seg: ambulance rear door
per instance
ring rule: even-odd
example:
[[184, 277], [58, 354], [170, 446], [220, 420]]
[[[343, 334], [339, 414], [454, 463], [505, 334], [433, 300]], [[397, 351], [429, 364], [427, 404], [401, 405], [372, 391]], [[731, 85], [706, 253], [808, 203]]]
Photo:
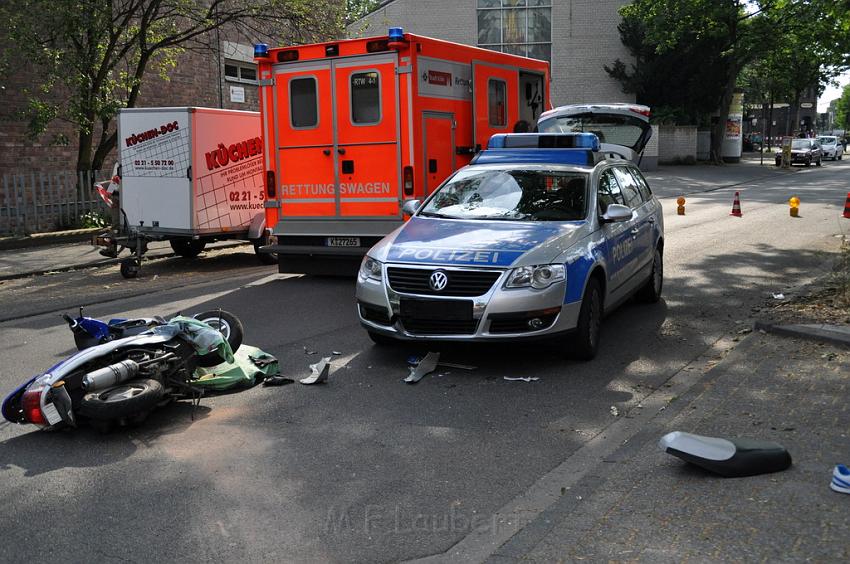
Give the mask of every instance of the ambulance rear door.
[[275, 70], [275, 100], [278, 137], [277, 168], [280, 180], [281, 214], [284, 226], [287, 218], [400, 219], [401, 181], [400, 150], [398, 145], [399, 131], [397, 56], [394, 52], [382, 54], [278, 65]]
[[473, 78], [473, 101], [474, 143], [485, 149], [488, 140], [493, 134], [502, 133], [511, 133], [519, 119], [519, 68], [485, 63], [477, 61], [472, 64]]

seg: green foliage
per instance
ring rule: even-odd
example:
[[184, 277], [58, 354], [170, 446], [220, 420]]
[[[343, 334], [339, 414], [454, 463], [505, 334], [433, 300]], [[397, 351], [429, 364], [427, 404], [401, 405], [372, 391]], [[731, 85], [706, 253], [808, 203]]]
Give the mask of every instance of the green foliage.
[[111, 222], [109, 217], [105, 213], [98, 211], [92, 210], [82, 214], [79, 218], [79, 223], [82, 228], [102, 228], [110, 226]]
[[735, 87], [742, 86], [747, 90], [749, 100], [763, 101], [785, 97], [791, 100], [813, 85], [822, 86], [850, 63], [847, 46], [850, 42], [850, 11], [846, 0], [677, 0], [635, 0], [620, 10], [623, 20], [620, 29], [622, 41], [637, 62], [630, 67], [619, 60], [605, 70], [622, 83], [624, 91], [635, 93], [638, 102], [650, 105], [658, 118], [679, 123], [704, 123], [714, 111], [720, 114], [713, 127], [712, 149], [716, 157], [722, 138], [722, 126], [725, 122]]
[[175, 67], [180, 54], [189, 48], [213, 53], [220, 48], [216, 32], [220, 30], [230, 38], [238, 37], [248, 44], [261, 40], [277, 43], [295, 43], [324, 40], [338, 36], [342, 28], [342, 11], [338, 0], [132, 0], [17, 0], [13, 2], [0, 2], [0, 35], [17, 48], [0, 53], [0, 73], [10, 72], [11, 63], [23, 53], [40, 82], [26, 92], [27, 104], [20, 118], [25, 120], [33, 137], [43, 136], [51, 123], [58, 120], [73, 124], [78, 136], [78, 170], [100, 169], [106, 156], [116, 143], [114, 118], [120, 108], [136, 106], [146, 77], [151, 72], [165, 79]]
[[850, 85], [844, 86], [844, 88], [837, 104], [836, 115], [836, 123], [845, 130], [845, 136], [850, 135]]
[[373, 10], [380, 4], [380, 0], [346, 0], [345, 17], [346, 24], [349, 24], [363, 17]]

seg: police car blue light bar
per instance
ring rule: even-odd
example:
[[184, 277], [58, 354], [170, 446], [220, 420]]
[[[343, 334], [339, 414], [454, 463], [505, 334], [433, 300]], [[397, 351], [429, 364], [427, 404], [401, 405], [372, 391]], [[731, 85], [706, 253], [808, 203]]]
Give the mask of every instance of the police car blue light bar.
[[498, 134], [491, 136], [486, 149], [585, 149], [596, 151], [600, 149], [599, 139], [594, 133], [521, 133], [519, 134]]
[[601, 157], [599, 150], [599, 141], [596, 135], [588, 133], [554, 134], [533, 134], [499, 134], [491, 136], [486, 150], [479, 153], [472, 159], [471, 164], [510, 164], [514, 163], [537, 164], [558, 164], [594, 166]]
[[267, 44], [264, 43], [254, 44], [254, 58], [263, 58], [268, 57], [269, 47]]

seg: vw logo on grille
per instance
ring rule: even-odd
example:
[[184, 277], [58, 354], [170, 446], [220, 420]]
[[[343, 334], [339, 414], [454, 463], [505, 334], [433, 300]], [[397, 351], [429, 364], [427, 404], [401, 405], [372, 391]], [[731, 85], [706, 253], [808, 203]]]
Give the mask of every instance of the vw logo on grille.
[[445, 272], [438, 270], [432, 273], [429, 279], [429, 287], [434, 291], [442, 291], [446, 286], [448, 282], [448, 278]]

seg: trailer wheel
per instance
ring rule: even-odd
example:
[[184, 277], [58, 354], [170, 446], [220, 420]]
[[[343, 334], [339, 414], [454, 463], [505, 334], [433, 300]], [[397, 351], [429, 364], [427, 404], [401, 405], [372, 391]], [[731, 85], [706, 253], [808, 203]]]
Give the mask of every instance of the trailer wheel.
[[120, 266], [120, 271], [122, 276], [127, 279], [134, 278], [138, 277], [140, 268], [140, 261], [132, 256], [131, 258], [127, 258], [121, 261]]
[[206, 241], [197, 239], [181, 238], [176, 238], [168, 240], [175, 253], [184, 258], [195, 258], [203, 251], [206, 245]]

